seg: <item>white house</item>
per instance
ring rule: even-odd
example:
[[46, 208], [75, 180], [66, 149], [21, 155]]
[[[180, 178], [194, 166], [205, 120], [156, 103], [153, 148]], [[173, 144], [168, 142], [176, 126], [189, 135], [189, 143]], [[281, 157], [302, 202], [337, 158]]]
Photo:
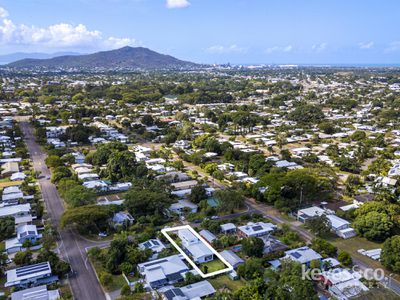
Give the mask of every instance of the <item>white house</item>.
[[23, 245], [26, 241], [30, 241], [32, 243], [30, 244], [35, 244], [38, 240], [42, 238], [42, 235], [38, 233], [36, 225], [19, 225], [16, 230], [17, 236], [14, 238], [9, 239], [5, 241], [5, 249], [8, 254], [14, 253], [22, 250], [23, 249]]
[[14, 217], [16, 226], [17, 225], [24, 224], [28, 224], [32, 222], [33, 218], [31, 214], [31, 205], [28, 203], [24, 204], [14, 205], [10, 206], [0, 207], [0, 218], [10, 216]]
[[258, 222], [254, 223], [250, 221], [247, 225], [241, 226], [238, 227], [239, 232], [239, 236], [244, 237], [258, 237], [270, 234], [272, 232], [277, 229], [277, 226], [271, 223]]
[[363, 292], [368, 291], [368, 288], [360, 281], [361, 275], [356, 272], [351, 272], [348, 270], [340, 268], [336, 268], [322, 273], [320, 280], [328, 289], [331, 294], [337, 299], [346, 300], [356, 296]]
[[51, 267], [49, 262], [44, 262], [36, 264], [20, 267], [6, 271], [7, 282], [3, 285], [6, 287], [12, 287], [25, 288], [31, 286], [46, 284], [50, 284], [58, 281], [58, 277], [52, 275]]
[[181, 229], [178, 231], [178, 235], [182, 242], [182, 245], [184, 249], [192, 258], [196, 263], [203, 263], [214, 260], [214, 255], [210, 248], [201, 241], [188, 229]]
[[325, 210], [321, 208], [316, 206], [313, 206], [311, 207], [299, 210], [297, 213], [297, 218], [299, 222], [305, 223], [306, 220], [314, 217], [321, 216], [326, 214]]
[[350, 222], [347, 221], [333, 214], [333, 211], [327, 210], [321, 208], [316, 206], [313, 206], [308, 208], [302, 209], [297, 212], [297, 218], [300, 222], [305, 223], [308, 219], [324, 215], [327, 217], [330, 223], [331, 229], [334, 233], [340, 237], [345, 239], [350, 238], [356, 236], [356, 231], [350, 227]]
[[114, 227], [125, 225], [132, 225], [134, 221], [134, 219], [130, 213], [122, 211], [115, 213], [112, 220], [114, 224]]
[[60, 295], [59, 290], [48, 290], [46, 285], [42, 285], [40, 286], [34, 287], [14, 292], [11, 295], [11, 300], [56, 300], [60, 299]]
[[285, 255], [282, 259], [287, 259], [295, 261], [301, 264], [306, 264], [304, 265], [310, 266], [310, 262], [314, 260], [317, 260], [321, 261], [322, 257], [321, 255], [312, 249], [306, 246], [305, 247], [301, 247], [296, 249], [285, 251]]
[[153, 254], [151, 258], [151, 260], [152, 260], [156, 259], [158, 255], [162, 250], [166, 249], [165, 245], [158, 239], [151, 239], [138, 245], [139, 249], [143, 250], [148, 249], [150, 249], [151, 250]]
[[231, 234], [236, 233], [236, 231], [237, 229], [235, 224], [231, 223], [220, 224], [221, 233], [227, 234]]
[[161, 292], [164, 300], [197, 300], [212, 296], [216, 291], [212, 285], [206, 280], [202, 281], [178, 288], [171, 286], [160, 289], [159, 292]]
[[169, 210], [170, 211], [177, 214], [177, 215], [181, 215], [184, 213], [185, 209], [189, 210], [192, 213], [196, 213], [198, 209], [198, 206], [195, 204], [189, 201], [185, 200], [178, 200], [178, 202], [170, 205]]
[[327, 215], [328, 220], [329, 219], [331, 226], [331, 230], [336, 233], [339, 237], [341, 237], [345, 239], [350, 238], [356, 236], [356, 231], [352, 228], [350, 226], [350, 222], [339, 217], [335, 215]]
[[184, 280], [184, 274], [188, 272], [189, 269], [183, 260], [183, 255], [171, 255], [173, 256], [166, 257], [159, 259], [139, 264], [138, 265], [138, 269], [141, 275], [144, 279], [148, 287], [156, 289], [169, 284], [173, 284], [180, 281]]

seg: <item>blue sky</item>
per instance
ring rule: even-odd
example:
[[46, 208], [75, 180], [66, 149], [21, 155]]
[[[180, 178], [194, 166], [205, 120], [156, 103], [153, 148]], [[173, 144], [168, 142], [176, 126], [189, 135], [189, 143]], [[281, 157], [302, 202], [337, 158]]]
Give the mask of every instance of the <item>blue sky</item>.
[[183, 59], [207, 63], [281, 63], [330, 64], [334, 63], [359, 64], [400, 63], [400, 1], [394, 0], [377, 1], [372, 0], [159, 0], [0, 0], [0, 54], [15, 52], [42, 52], [75, 51], [85, 53], [121, 47], [125, 45], [142, 46]]

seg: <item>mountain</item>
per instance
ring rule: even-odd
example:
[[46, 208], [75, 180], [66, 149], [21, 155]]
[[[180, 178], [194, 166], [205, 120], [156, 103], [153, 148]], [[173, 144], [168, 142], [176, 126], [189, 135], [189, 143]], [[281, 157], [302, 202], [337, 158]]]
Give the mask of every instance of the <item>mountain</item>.
[[48, 69], [61, 68], [65, 69], [67, 68], [90, 69], [96, 68], [105, 69], [151, 69], [174, 68], [194, 67], [196, 64], [180, 60], [168, 55], [158, 53], [146, 48], [140, 47], [126, 47], [109, 51], [104, 51], [91, 54], [71, 56], [73, 55], [60, 56], [48, 59], [24, 59], [8, 64], [7, 67], [18, 68], [43, 68]]
[[15, 52], [17, 53], [13, 53], [2, 55], [0, 55], [0, 64], [9, 64], [9, 63], [24, 59], [46, 59], [53, 58], [59, 56], [63, 56], [70, 55], [68, 56], [77, 55], [81, 55], [80, 53], [72, 52], [67, 52], [47, 53], [33, 53]]

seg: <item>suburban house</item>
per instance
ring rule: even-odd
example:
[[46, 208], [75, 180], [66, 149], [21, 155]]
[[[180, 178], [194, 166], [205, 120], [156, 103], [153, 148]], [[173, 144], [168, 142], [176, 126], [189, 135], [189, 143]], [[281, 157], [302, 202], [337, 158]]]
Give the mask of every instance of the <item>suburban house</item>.
[[325, 210], [321, 208], [316, 206], [313, 206], [311, 207], [299, 210], [297, 213], [297, 218], [299, 222], [305, 223], [306, 220], [317, 216], [321, 216], [325, 214], [326, 214]]
[[82, 153], [78, 152], [74, 152], [70, 154], [74, 157], [75, 163], [76, 164], [83, 164], [85, 161], [85, 157]]
[[107, 191], [108, 189], [108, 185], [105, 181], [101, 180], [90, 180], [92, 181], [87, 181], [82, 184], [85, 187], [90, 189], [94, 189], [100, 191]]
[[185, 190], [190, 189], [198, 185], [198, 182], [195, 180], [187, 180], [189, 181], [176, 182], [171, 184], [173, 191]]
[[355, 236], [357, 235], [356, 231], [352, 228], [350, 226], [350, 222], [339, 217], [335, 215], [327, 215], [328, 220], [329, 219], [331, 226], [331, 230], [340, 237], [344, 239], [350, 238]]
[[11, 295], [11, 300], [56, 300], [60, 299], [60, 294], [58, 289], [54, 290], [48, 290], [46, 285], [42, 285], [35, 287], [26, 289], [19, 291], [13, 292]]
[[178, 231], [178, 235], [182, 242], [182, 246], [185, 251], [196, 263], [203, 263], [214, 260], [214, 254], [206, 244], [201, 241], [188, 229], [181, 229]]
[[258, 237], [270, 234], [272, 232], [277, 229], [277, 226], [271, 223], [258, 222], [254, 223], [250, 221], [247, 225], [241, 226], [238, 227], [238, 232], [239, 236], [246, 238], [249, 237]]
[[49, 261], [37, 264], [20, 267], [6, 271], [7, 280], [4, 286], [9, 287], [26, 288], [28, 287], [46, 284], [50, 284], [54, 283], [58, 281], [58, 276], [53, 276]]
[[220, 253], [220, 254], [229, 264], [233, 266], [234, 270], [235, 269], [246, 262], [231, 250], [225, 250], [221, 252]]
[[8, 177], [15, 173], [19, 172], [19, 166], [17, 162], [15, 162], [9, 161], [11, 162], [7, 162], [3, 164], [2, 163], [1, 169], [2, 167], [1, 173], [1, 175], [4, 179], [4, 177]]
[[158, 239], [151, 239], [138, 245], [139, 249], [143, 250], [148, 249], [149, 249], [152, 251], [153, 255], [152, 255], [151, 259], [155, 259], [157, 258], [159, 253], [163, 250], [166, 249], [165, 245]]
[[307, 265], [308, 267], [310, 266], [310, 262], [314, 260], [318, 260], [321, 261], [322, 257], [321, 255], [312, 249], [306, 246], [305, 247], [301, 247], [296, 249], [285, 251], [285, 255], [282, 259], [290, 259], [290, 260], [298, 262], [298, 263]]
[[15, 225], [26, 224], [28, 224], [32, 222], [33, 218], [31, 214], [31, 205], [28, 203], [24, 204], [0, 207], [0, 218], [9, 216], [14, 217], [15, 221]]
[[112, 221], [115, 227], [126, 225], [132, 225], [134, 221], [134, 219], [131, 215], [130, 213], [122, 211], [121, 211], [114, 214]]
[[36, 225], [21, 225], [16, 228], [16, 230], [17, 236], [14, 238], [10, 238], [12, 239], [5, 240], [5, 249], [8, 255], [9, 254], [14, 253], [22, 250], [23, 248], [23, 244], [27, 241], [28, 241], [32, 244], [36, 244], [38, 240], [42, 238], [42, 234], [38, 233]]
[[227, 224], [222, 224], [220, 225], [221, 233], [226, 234], [232, 234], [236, 233], [237, 229], [235, 224], [231, 223], [225, 223]]
[[24, 180], [27, 176], [25, 173], [21, 172], [15, 172], [17, 173], [13, 173], [10, 177], [10, 180], [13, 181], [20, 181]]
[[3, 189], [2, 200], [3, 204], [6, 205], [13, 205], [18, 204], [19, 200], [23, 198], [24, 197], [22, 192], [19, 187], [20, 186], [8, 186], [10, 187], [6, 187]]
[[211, 297], [216, 291], [212, 285], [206, 280], [198, 282], [180, 288], [170, 287], [165, 289], [161, 291], [163, 299], [166, 300], [182, 300], [201, 299], [207, 297]]
[[205, 230], [202, 230], [198, 233], [210, 244], [212, 244], [213, 241], [217, 239], [217, 238], [213, 233], [208, 230], [204, 229]]
[[170, 171], [172, 172], [168, 172], [165, 174], [159, 175], [155, 177], [157, 180], [161, 180], [162, 179], [170, 183], [174, 182], [187, 181], [191, 179], [187, 174], [182, 172], [176, 171]]
[[368, 288], [360, 281], [361, 275], [356, 272], [351, 272], [348, 270], [340, 268], [336, 268], [328, 271], [323, 272], [320, 276], [320, 281], [329, 291], [335, 298], [344, 300], [349, 299], [358, 295], [363, 292], [368, 291]]
[[178, 200], [178, 202], [171, 204], [169, 208], [169, 211], [178, 215], [182, 215], [185, 211], [186, 210], [190, 211], [192, 213], [196, 213], [198, 209], [198, 206], [195, 204], [187, 200]]
[[263, 253], [266, 254], [277, 251], [283, 251], [288, 249], [288, 247], [283, 243], [281, 241], [270, 235], [266, 235], [259, 237], [259, 238], [263, 241], [264, 245]]
[[308, 208], [299, 210], [297, 213], [297, 218], [300, 222], [305, 223], [308, 219], [325, 215], [330, 222], [331, 229], [334, 233], [340, 237], [345, 239], [350, 238], [356, 236], [356, 231], [350, 227], [350, 222], [347, 221], [333, 214], [333, 212], [328, 210], [323, 209], [317, 206], [313, 206]]
[[145, 280], [148, 286], [155, 289], [159, 288], [166, 285], [173, 284], [180, 281], [184, 280], [184, 274], [188, 272], [189, 269], [183, 260], [183, 255], [173, 255], [168, 257], [167, 257], [143, 263], [138, 265], [138, 269], [141, 275]]
[[50, 127], [46, 127], [46, 137], [49, 138], [57, 138], [62, 135], [65, 134], [67, 127], [67, 126], [58, 127], [52, 126], [48, 126]]

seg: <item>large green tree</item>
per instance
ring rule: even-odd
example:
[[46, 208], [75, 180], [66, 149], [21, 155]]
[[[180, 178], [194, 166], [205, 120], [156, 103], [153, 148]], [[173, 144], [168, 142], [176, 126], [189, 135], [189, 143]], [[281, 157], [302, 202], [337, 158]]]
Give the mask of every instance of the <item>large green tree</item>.
[[262, 257], [264, 249], [264, 243], [262, 239], [255, 237], [250, 237], [242, 240], [242, 251], [243, 251], [245, 255], [252, 257], [252, 256], [257, 257]]
[[132, 214], [136, 216], [162, 214], [167, 207], [172, 203], [171, 199], [168, 193], [164, 191], [159, 191], [144, 189], [133, 188], [126, 193], [125, 198], [124, 205], [127, 210]]
[[381, 263], [390, 270], [391, 270], [397, 273], [400, 273], [400, 235], [397, 235], [390, 238], [389, 238], [384, 242], [380, 259]]
[[93, 204], [96, 202], [96, 193], [92, 190], [80, 185], [75, 185], [69, 189], [64, 192], [64, 199], [70, 207], [74, 208], [86, 205]]
[[114, 152], [110, 155], [105, 172], [106, 171], [107, 176], [110, 180], [114, 182], [122, 180], [130, 180], [136, 177], [142, 177], [147, 174], [147, 170], [143, 164], [138, 164], [135, 157], [133, 153], [129, 151], [122, 151], [120, 152]]
[[207, 198], [207, 194], [205, 189], [203, 185], [197, 185], [193, 187], [189, 196], [188, 197], [189, 200], [194, 203], [198, 203], [202, 200], [206, 199]]
[[316, 236], [321, 237], [325, 237], [330, 233], [331, 227], [331, 223], [329, 219], [324, 215], [320, 215], [322, 216], [317, 216], [307, 219], [305, 223], [306, 228], [313, 232]]
[[219, 210], [224, 211], [229, 211], [227, 212], [233, 211], [237, 209], [239, 209], [244, 206], [245, 199], [243, 195], [238, 191], [234, 190], [217, 190], [214, 194], [215, 198], [219, 201]]
[[391, 235], [394, 228], [394, 224], [388, 215], [384, 213], [372, 211], [364, 215], [361, 215], [357, 217], [353, 224], [354, 227], [360, 235], [370, 240], [379, 241], [383, 241]]
[[301, 124], [316, 124], [321, 122], [325, 118], [323, 113], [320, 107], [314, 105], [308, 104], [302, 104], [304, 105], [297, 106], [294, 111], [293, 111], [288, 115], [289, 119], [297, 122]]
[[386, 201], [372, 201], [363, 205], [354, 212], [356, 217], [353, 225], [359, 234], [371, 240], [380, 241], [384, 241], [388, 237], [399, 232], [400, 208], [399, 204], [393, 204]]
[[9, 216], [8, 217], [0, 218], [0, 240], [4, 240], [9, 238], [13, 236], [15, 229], [15, 222], [13, 217]]
[[81, 232], [86, 233], [91, 232], [96, 233], [106, 229], [108, 225], [109, 220], [117, 210], [119, 210], [118, 206], [112, 205], [87, 205], [66, 210], [62, 215], [60, 224], [62, 228], [66, 226], [74, 226]]

